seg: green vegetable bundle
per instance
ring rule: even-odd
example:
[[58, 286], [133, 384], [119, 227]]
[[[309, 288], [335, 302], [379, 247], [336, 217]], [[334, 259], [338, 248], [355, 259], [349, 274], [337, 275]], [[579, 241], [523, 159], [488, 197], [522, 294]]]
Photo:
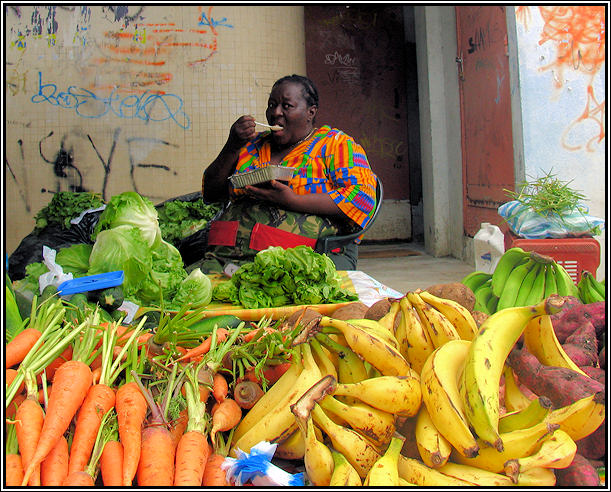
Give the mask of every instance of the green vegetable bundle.
[[341, 288], [341, 280], [334, 264], [328, 256], [317, 253], [309, 246], [298, 246], [294, 248], [271, 247], [259, 252], [252, 262], [246, 263], [237, 270], [229, 281], [219, 283], [213, 290], [213, 300], [241, 305], [249, 309], [276, 307], [286, 305], [308, 305], [326, 303], [337, 303], [357, 300], [358, 296]]
[[41, 209], [35, 216], [35, 229], [43, 229], [49, 225], [58, 225], [64, 229], [70, 228], [70, 221], [78, 216], [85, 210], [97, 208], [105, 204], [100, 194], [91, 192], [58, 192], [53, 196], [48, 205]]
[[207, 225], [208, 221], [219, 211], [221, 205], [215, 204], [206, 204], [202, 198], [194, 201], [173, 200], [165, 203], [157, 208], [159, 225], [163, 239], [174, 244], [181, 239], [189, 236], [200, 230]]

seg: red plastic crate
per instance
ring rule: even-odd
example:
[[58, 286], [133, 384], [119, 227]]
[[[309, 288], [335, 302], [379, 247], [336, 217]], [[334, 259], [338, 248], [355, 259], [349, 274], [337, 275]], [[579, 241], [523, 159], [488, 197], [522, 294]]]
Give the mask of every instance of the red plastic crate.
[[532, 251], [552, 257], [557, 263], [564, 267], [576, 284], [578, 282], [583, 271], [586, 270], [596, 276], [596, 272], [600, 262], [600, 245], [598, 241], [591, 237], [565, 238], [527, 239], [518, 237], [510, 231], [507, 231], [504, 238], [505, 250], [515, 247], [520, 247], [526, 251]]

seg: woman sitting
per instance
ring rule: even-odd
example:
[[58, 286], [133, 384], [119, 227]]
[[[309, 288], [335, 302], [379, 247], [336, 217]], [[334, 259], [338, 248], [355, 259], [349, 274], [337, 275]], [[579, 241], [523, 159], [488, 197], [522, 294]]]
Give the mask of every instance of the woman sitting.
[[[241, 116], [231, 127], [228, 139], [218, 156], [204, 171], [202, 185], [203, 199], [208, 202], [229, 202], [221, 216], [210, 224], [207, 249], [203, 261], [196, 265], [209, 273], [223, 271], [228, 264], [238, 265], [251, 260], [257, 252], [270, 246], [293, 247], [301, 243], [314, 247], [318, 237], [356, 232], [363, 228], [373, 214], [376, 203], [376, 175], [371, 171], [364, 149], [345, 133], [329, 126], [315, 127], [315, 120], [319, 102], [317, 90], [311, 80], [303, 76], [291, 75], [277, 80], [272, 87], [266, 111], [266, 119], [273, 129], [257, 132], [254, 118], [249, 115]], [[268, 165], [279, 165], [294, 169], [292, 177], [286, 182], [275, 180], [235, 189], [228, 178], [235, 174], [249, 171]], [[357, 245], [359, 240], [329, 255], [338, 270], [355, 270], [358, 256]]]

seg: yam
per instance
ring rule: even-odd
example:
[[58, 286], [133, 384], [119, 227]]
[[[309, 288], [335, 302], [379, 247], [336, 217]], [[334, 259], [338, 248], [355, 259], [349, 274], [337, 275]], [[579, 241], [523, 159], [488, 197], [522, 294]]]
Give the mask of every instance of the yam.
[[318, 318], [321, 318], [322, 316], [319, 312], [312, 308], [306, 307], [299, 310], [290, 315], [285, 321], [283, 325], [289, 329], [293, 329], [297, 323], [304, 327], [311, 321]]
[[577, 487], [600, 486], [600, 480], [597, 471], [591, 463], [584, 457], [577, 452], [572, 462], [567, 468], [555, 470], [557, 479], [556, 486], [567, 487]]
[[606, 453], [606, 419], [594, 432], [580, 440], [576, 441], [577, 447], [577, 452], [590, 460], [597, 460], [603, 458]]
[[580, 369], [585, 372], [588, 376], [602, 384], [606, 384], [606, 375], [605, 370], [599, 367], [587, 366], [580, 366]]
[[489, 316], [489, 315], [480, 311], [474, 310], [473, 312], [472, 310], [472, 315], [475, 321], [478, 328], [480, 328], [482, 324]]
[[571, 335], [581, 324], [585, 320], [590, 321], [594, 327], [597, 337], [600, 338], [605, 331], [606, 317], [606, 302], [604, 301], [588, 304], [576, 304], [569, 300], [569, 304], [565, 303], [563, 310], [556, 314], [552, 315], [552, 321], [556, 335], [560, 343], [564, 343], [567, 337]]
[[606, 386], [588, 377], [567, 368], [542, 365], [535, 356], [524, 348], [520, 349], [516, 347], [510, 353], [506, 363], [511, 366], [520, 382], [538, 396], [547, 396], [552, 402], [555, 408], [564, 407], [578, 400], [599, 392], [604, 394]]
[[574, 344], [589, 352], [593, 352], [596, 356], [598, 352], [598, 344], [596, 331], [592, 322], [584, 318], [572, 334], [566, 338], [565, 343], [570, 344]]
[[[387, 297], [376, 302], [367, 310], [362, 318], [374, 320], [378, 321], [380, 319], [390, 310], [391, 303]], [[351, 318], [354, 319], [359, 319], [357, 318]]]
[[369, 307], [365, 304], [359, 301], [357, 301], [340, 307], [333, 312], [332, 317], [336, 319], [342, 320], [359, 319], [365, 318], [365, 315]]
[[576, 365], [580, 367], [587, 366], [591, 366], [595, 367], [598, 366], [598, 356], [596, 352], [585, 349], [581, 346], [571, 343], [566, 343], [562, 345], [563, 349], [568, 356]]
[[473, 312], [476, 300], [474, 295], [470, 288], [459, 282], [451, 282], [453, 283], [436, 284], [424, 289], [435, 296], [456, 301], [471, 312]]

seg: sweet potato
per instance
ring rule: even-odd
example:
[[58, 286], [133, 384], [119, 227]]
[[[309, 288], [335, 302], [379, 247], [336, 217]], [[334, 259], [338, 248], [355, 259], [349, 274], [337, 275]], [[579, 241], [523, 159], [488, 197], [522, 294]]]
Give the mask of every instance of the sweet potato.
[[475, 304], [475, 296], [470, 288], [469, 288], [460, 282], [451, 282], [453, 283], [436, 284], [424, 289], [430, 293], [438, 297], [454, 300], [462, 305], [471, 312], [473, 312]]
[[576, 453], [572, 463], [567, 468], [555, 470], [557, 479], [556, 486], [565, 487], [575, 487], [600, 486], [600, 480], [597, 471], [587, 459], [581, 455]]
[[603, 346], [599, 353], [598, 357], [599, 361], [599, 366], [602, 367], [606, 367], [606, 348], [607, 347]]
[[585, 349], [581, 346], [571, 343], [566, 343], [562, 345], [565, 352], [576, 365], [580, 367], [585, 366], [591, 366], [595, 367], [598, 366], [598, 356], [596, 352]]
[[567, 337], [564, 343], [568, 343], [577, 345], [597, 354], [598, 350], [598, 342], [595, 328], [592, 322], [586, 319], [584, 319], [577, 327], [573, 333]]
[[580, 369], [584, 371], [588, 376], [602, 384], [606, 384], [606, 375], [605, 370], [599, 367], [587, 366], [580, 366]]
[[547, 396], [552, 402], [555, 408], [566, 406], [580, 399], [596, 393], [604, 393], [606, 386], [588, 377], [566, 368], [542, 365], [537, 358], [525, 349], [520, 349], [516, 347], [510, 352], [507, 362], [514, 370], [521, 384], [527, 387], [538, 396]]
[[582, 439], [576, 441], [577, 447], [577, 452], [581, 455], [591, 460], [597, 460], [603, 458], [606, 452], [606, 420], [599, 427], [599, 428], [589, 435]]
[[606, 302], [604, 301], [588, 304], [571, 304], [569, 300], [569, 304], [565, 304], [563, 310], [552, 316], [552, 321], [556, 335], [560, 343], [564, 343], [567, 337], [571, 335], [581, 324], [584, 319], [590, 321], [593, 325], [598, 338], [605, 331], [606, 317]]

